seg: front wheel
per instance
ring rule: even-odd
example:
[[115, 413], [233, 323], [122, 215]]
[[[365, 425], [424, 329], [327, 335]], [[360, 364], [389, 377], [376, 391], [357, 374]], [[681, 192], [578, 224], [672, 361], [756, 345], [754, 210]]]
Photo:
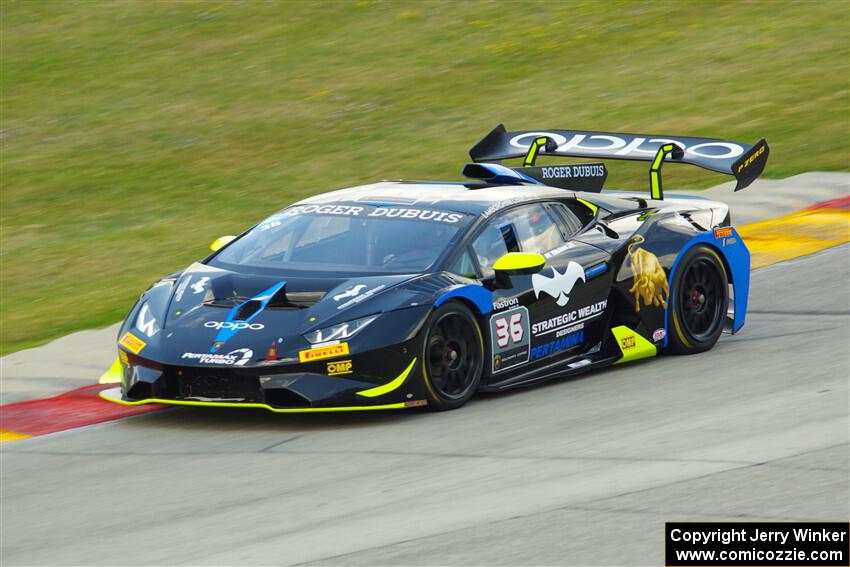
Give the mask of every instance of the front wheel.
[[671, 288], [671, 303], [668, 313], [669, 346], [672, 351], [681, 354], [693, 354], [711, 349], [719, 338], [722, 332], [728, 305], [728, 280], [722, 260], [716, 251], [710, 247], [699, 245], [687, 250], [674, 276]]
[[455, 409], [467, 402], [475, 392], [482, 376], [484, 347], [481, 330], [472, 312], [463, 304], [456, 302], [448, 302], [433, 312], [427, 321], [422, 348], [423, 375], [428, 401], [428, 408], [435, 411]]

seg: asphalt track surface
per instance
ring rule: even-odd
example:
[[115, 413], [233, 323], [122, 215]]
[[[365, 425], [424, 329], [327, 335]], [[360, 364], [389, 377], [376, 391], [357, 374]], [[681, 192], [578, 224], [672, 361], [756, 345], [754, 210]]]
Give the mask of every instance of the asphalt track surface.
[[334, 564], [359, 565], [506, 564], [663, 565], [663, 522], [677, 520], [846, 520], [850, 514], [848, 458], [848, 384], [850, 380], [848, 291], [850, 248], [846, 245], [753, 272], [749, 320], [741, 335], [723, 337], [713, 351], [691, 357], [663, 357], [510, 393], [479, 396], [461, 410], [437, 414], [421, 412], [284, 416], [248, 410], [178, 408], [4, 445], [2, 455], [2, 564]]

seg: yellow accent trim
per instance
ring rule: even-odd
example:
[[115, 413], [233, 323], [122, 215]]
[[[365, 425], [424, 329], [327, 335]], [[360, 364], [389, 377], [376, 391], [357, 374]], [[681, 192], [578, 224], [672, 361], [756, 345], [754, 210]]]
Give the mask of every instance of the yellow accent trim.
[[611, 329], [611, 331], [614, 336], [618, 347], [622, 353], [622, 357], [613, 364], [618, 364], [655, 356], [657, 352], [655, 345], [636, 332], [625, 326], [618, 326]]
[[821, 251], [850, 241], [850, 211], [837, 208], [822, 208], [798, 212], [774, 219], [749, 224], [738, 228], [738, 234], [745, 242], [751, 254], [751, 270]]
[[650, 186], [651, 198], [658, 200], [663, 199], [663, 195], [661, 187], [660, 172], [664, 157], [674, 149], [674, 144], [665, 144], [660, 147], [653, 161], [650, 171]]
[[237, 237], [233, 235], [226, 235], [218, 238], [210, 244], [210, 250], [214, 251], [214, 252], [219, 250], [234, 240]]
[[400, 387], [406, 379], [418, 359], [414, 358], [405, 370], [397, 377], [391, 381], [383, 385], [357, 392], [357, 395], [368, 397], [376, 397], [390, 392]]
[[544, 266], [546, 260], [543, 255], [536, 253], [509, 252], [500, 257], [493, 265], [493, 269], [497, 271], [501, 271], [524, 270]]
[[299, 360], [301, 363], [310, 362], [327, 358], [331, 358], [341, 356], [349, 355], [349, 346], [347, 342], [340, 343], [316, 348], [303, 350], [299, 352]]
[[[401, 409], [425, 405], [423, 400], [381, 405], [369, 406], [326, 407], [312, 408], [275, 408], [263, 403], [221, 402], [209, 402], [189, 400], [173, 400], [153, 398], [134, 401], [127, 401], [120, 398], [120, 387], [99, 392], [99, 396], [104, 400], [126, 406], [134, 406], [148, 404], [162, 404], [184, 406], [217, 407], [246, 408], [256, 408], [265, 409], [277, 413], [319, 413]], [[117, 391], [118, 398], [114, 397]]]
[[123, 375], [123, 368], [117, 356], [116, 358], [108, 370], [102, 374], [99, 380], [100, 385], [101, 384], [120, 383]]
[[18, 433], [13, 431], [5, 430], [0, 430], [0, 444], [4, 443], [9, 442], [26, 439], [31, 437], [31, 435]]
[[577, 198], [577, 201], [588, 207], [592, 212], [594, 216], [597, 214], [598, 210], [598, 206], [590, 202], [583, 199]]
[[537, 155], [541, 146], [545, 146], [546, 142], [546, 137], [537, 137], [532, 143], [525, 157], [523, 162], [523, 166], [526, 167], [533, 166], [536, 160]]

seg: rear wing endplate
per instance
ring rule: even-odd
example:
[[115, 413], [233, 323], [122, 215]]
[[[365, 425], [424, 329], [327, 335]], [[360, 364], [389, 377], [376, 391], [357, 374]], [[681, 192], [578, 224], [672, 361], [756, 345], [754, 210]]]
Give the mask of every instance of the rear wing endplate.
[[[733, 141], [707, 138], [561, 130], [529, 130], [508, 132], [501, 123], [475, 145], [469, 152], [473, 162], [498, 162], [503, 159], [524, 158], [526, 167], [539, 155], [603, 159], [637, 160], [653, 162], [650, 174], [651, 183], [654, 170], [658, 183], [657, 193], [661, 195], [659, 168], [664, 161], [691, 164], [713, 171], [734, 176], [737, 180], [735, 191], [741, 190], [751, 184], [763, 172], [769, 153], [769, 147], [764, 138], [751, 145]], [[549, 138], [541, 144], [541, 138]], [[654, 194], [656, 189], [651, 185]]]

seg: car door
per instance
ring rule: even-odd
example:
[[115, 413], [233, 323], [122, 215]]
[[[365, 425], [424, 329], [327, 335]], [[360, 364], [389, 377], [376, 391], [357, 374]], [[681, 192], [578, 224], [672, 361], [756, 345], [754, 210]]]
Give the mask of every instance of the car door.
[[[494, 309], [488, 320], [490, 340], [489, 349], [491, 384], [518, 382], [536, 378], [536, 374], [560, 360], [575, 357], [594, 348], [599, 342], [602, 316], [607, 306], [608, 286], [598, 275], [605, 270], [608, 255], [599, 248], [570, 239], [570, 231], [577, 229], [563, 220], [564, 211], [554, 210], [559, 205], [553, 202], [520, 205], [493, 216], [471, 241], [470, 248], [471, 256], [485, 285], [493, 289]], [[538, 274], [512, 276], [510, 288], [496, 287], [493, 263], [508, 252], [529, 252], [541, 254], [546, 258], [546, 264]]]

